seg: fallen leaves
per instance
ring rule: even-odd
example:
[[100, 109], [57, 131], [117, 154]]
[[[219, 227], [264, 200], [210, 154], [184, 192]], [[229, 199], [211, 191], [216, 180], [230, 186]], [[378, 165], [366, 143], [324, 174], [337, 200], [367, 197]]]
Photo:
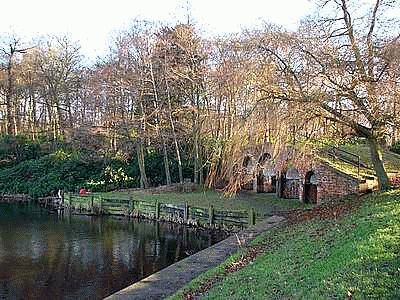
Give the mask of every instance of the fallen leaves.
[[[236, 272], [253, 262], [258, 256], [279, 245], [279, 241], [274, 238], [274, 243], [269, 242], [268, 240], [257, 245], [247, 246], [245, 252], [237, 259], [233, 262], [225, 266], [222, 274], [214, 275], [203, 282], [198, 288], [189, 291], [184, 294], [184, 299], [189, 300], [197, 299], [204, 295], [215, 285], [223, 280], [228, 274]], [[315, 218], [327, 220], [336, 220], [346, 215], [361, 205], [361, 199], [344, 200], [339, 200], [335, 202], [325, 203], [306, 210], [293, 210], [284, 215], [288, 219], [287, 226], [293, 226]], [[330, 228], [324, 228], [311, 234], [314, 238], [318, 238], [324, 235]], [[352, 299], [352, 295], [351, 291], [348, 291], [348, 299]], [[358, 224], [352, 224], [354, 229]], [[274, 231], [279, 235], [279, 230]], [[322, 258], [325, 255], [320, 254]]]

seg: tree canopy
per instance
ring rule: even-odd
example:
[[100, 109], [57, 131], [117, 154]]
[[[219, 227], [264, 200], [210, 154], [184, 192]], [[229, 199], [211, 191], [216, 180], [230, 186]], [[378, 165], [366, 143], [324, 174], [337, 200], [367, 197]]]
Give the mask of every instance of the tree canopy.
[[304, 19], [297, 31], [288, 31], [271, 24], [223, 37], [204, 38], [197, 27], [189, 23], [169, 26], [138, 20], [115, 35], [108, 54], [99, 58], [93, 66], [85, 65], [79, 43], [63, 36], [42, 38], [30, 43], [13, 36], [0, 38], [0, 133], [14, 136], [23, 135], [33, 140], [42, 139], [70, 142], [77, 147], [91, 147], [98, 151], [117, 153], [136, 158], [140, 174], [140, 186], [149, 187], [146, 159], [149, 150], [158, 152], [162, 158], [165, 183], [170, 185], [172, 168], [178, 173], [177, 180], [183, 183], [186, 163], [191, 161], [193, 182], [214, 186], [229, 181], [243, 158], [243, 150], [250, 145], [272, 143], [278, 147], [289, 144], [295, 145], [306, 140], [338, 140], [362, 137], [369, 145], [373, 165], [382, 190], [389, 189], [389, 180], [380, 156], [380, 148], [396, 142], [399, 137], [400, 34], [394, 25], [399, 23], [387, 13], [398, 2], [379, 0], [362, 4], [357, 1], [343, 0], [321, 0], [318, 12]]

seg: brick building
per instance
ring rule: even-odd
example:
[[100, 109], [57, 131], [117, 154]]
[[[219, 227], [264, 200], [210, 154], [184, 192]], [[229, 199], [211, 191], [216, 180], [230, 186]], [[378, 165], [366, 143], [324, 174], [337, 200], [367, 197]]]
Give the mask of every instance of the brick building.
[[321, 161], [315, 160], [308, 168], [298, 171], [294, 165], [291, 169], [280, 171], [277, 190], [277, 195], [282, 198], [298, 199], [306, 203], [320, 203], [327, 200], [341, 198], [345, 196], [358, 193], [359, 185], [357, 178], [353, 177], [338, 170]]
[[242, 185], [242, 189], [259, 193], [275, 193], [279, 198], [297, 199], [306, 203], [321, 203], [327, 200], [341, 198], [345, 196], [358, 193], [360, 185], [357, 179], [331, 166], [327, 163], [311, 155], [306, 155], [301, 159], [297, 159], [292, 151], [286, 151], [277, 155], [273, 158], [269, 152], [265, 152], [258, 157], [248, 151], [243, 161], [243, 167], [248, 179]]

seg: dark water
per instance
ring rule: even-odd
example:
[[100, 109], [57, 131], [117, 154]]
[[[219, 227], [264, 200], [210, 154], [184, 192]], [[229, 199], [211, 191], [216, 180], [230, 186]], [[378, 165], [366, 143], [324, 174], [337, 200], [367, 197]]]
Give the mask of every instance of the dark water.
[[222, 239], [222, 234], [196, 230], [183, 226], [165, 223], [121, 220], [109, 217], [64, 216], [50, 215], [36, 206], [9, 204], [0, 204], [0, 299], [97, 299], [102, 298], [167, 266]]

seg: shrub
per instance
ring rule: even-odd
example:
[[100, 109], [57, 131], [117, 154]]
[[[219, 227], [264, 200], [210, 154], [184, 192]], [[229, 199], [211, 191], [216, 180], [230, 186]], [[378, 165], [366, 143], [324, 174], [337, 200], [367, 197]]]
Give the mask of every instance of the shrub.
[[398, 141], [392, 145], [390, 149], [390, 151], [394, 152], [398, 154], [400, 154], [400, 141]]
[[[81, 187], [86, 187], [95, 192], [108, 191], [116, 189], [139, 187], [140, 183], [140, 172], [136, 157], [129, 158], [119, 153], [102, 156], [92, 151], [79, 151], [65, 150], [65, 146], [61, 146], [53, 153], [44, 155], [39, 148], [35, 148], [40, 144], [32, 144], [31, 150], [20, 151], [18, 147], [12, 147], [8, 149], [0, 147], [4, 156], [8, 153], [19, 153], [19, 160], [0, 169], [0, 192], [11, 193], [21, 193], [28, 194], [33, 197], [41, 197], [56, 194], [59, 189], [67, 191], [76, 191]], [[147, 148], [145, 152], [145, 161], [146, 173], [151, 186], [157, 186], [166, 183], [163, 157], [161, 153], [152, 148]], [[193, 169], [190, 158], [183, 153], [182, 156], [184, 177], [192, 177]], [[177, 163], [172, 153], [169, 158], [171, 176], [173, 182], [179, 182]], [[25, 140], [21, 140], [15, 144], [30, 144]], [[1, 140], [5, 143], [10, 137]]]
[[41, 150], [39, 142], [30, 141], [27, 137], [20, 135], [18, 136], [4, 135], [0, 137], [0, 158], [2, 166], [8, 166], [26, 160], [38, 158], [41, 154]]
[[87, 180], [101, 171], [101, 165], [97, 159], [94, 159], [80, 153], [63, 153], [57, 150], [57, 152], [40, 158], [35, 160], [28, 160], [6, 169], [0, 170], [0, 191], [10, 193], [23, 193], [28, 194], [33, 197], [47, 196], [56, 193], [59, 188], [67, 191], [73, 191], [79, 186], [84, 185]]

